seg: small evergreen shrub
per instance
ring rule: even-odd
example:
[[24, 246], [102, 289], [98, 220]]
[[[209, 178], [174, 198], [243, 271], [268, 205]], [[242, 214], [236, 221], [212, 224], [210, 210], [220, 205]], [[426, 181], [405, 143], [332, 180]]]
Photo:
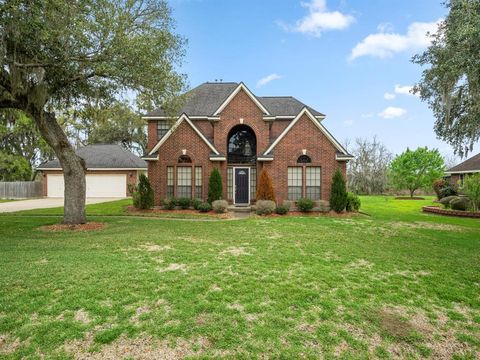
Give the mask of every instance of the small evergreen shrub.
[[330, 205], [331, 209], [338, 213], [343, 211], [347, 204], [347, 194], [345, 181], [341, 172], [338, 168], [333, 176], [331, 190]]
[[189, 198], [179, 198], [178, 200], [177, 198], [176, 204], [182, 209], [188, 209], [190, 207], [191, 201]]
[[457, 189], [453, 186], [449, 184], [447, 184], [439, 190], [439, 195], [441, 200], [442, 199], [446, 197], [459, 195], [458, 194]]
[[200, 212], [204, 213], [208, 212], [212, 210], [212, 206], [207, 202], [202, 202], [197, 206], [197, 210]]
[[228, 202], [224, 200], [215, 200], [214, 202], [213, 200], [212, 206], [213, 210], [217, 213], [225, 213], [228, 207]]
[[172, 210], [175, 208], [176, 204], [176, 199], [173, 197], [169, 198], [166, 198], [162, 200], [162, 205], [163, 209], [168, 210]]
[[280, 215], [284, 215], [288, 213], [289, 211], [289, 206], [282, 204], [283, 205], [278, 205], [276, 209], [276, 213]]
[[358, 212], [359, 208], [360, 210], [361, 203], [360, 198], [356, 195], [350, 192], [348, 193], [347, 194], [347, 200], [346, 211], [349, 212]]
[[471, 204], [470, 199], [464, 196], [460, 196], [462, 197], [457, 197], [451, 200], [450, 202], [450, 206], [452, 210], [457, 210], [464, 211], [468, 210], [471, 206]]
[[314, 206], [314, 202], [310, 199], [306, 198], [299, 198], [301, 199], [297, 200], [297, 207], [299, 211], [303, 212], [307, 212], [312, 210]]
[[441, 198], [441, 200], [439, 202], [447, 209], [451, 208], [450, 207], [450, 203], [452, 200], [457, 198], [457, 196], [449, 196], [447, 197]]
[[276, 205], [274, 201], [268, 200], [257, 200], [256, 205], [256, 213], [259, 215], [267, 215], [271, 214], [275, 211], [276, 207]]
[[144, 174], [140, 174], [139, 178], [139, 182], [133, 195], [133, 202], [135, 207], [141, 209], [149, 209], [153, 208], [154, 204], [154, 194], [148, 179]]
[[211, 173], [210, 175], [208, 187], [208, 201], [211, 205], [214, 201], [222, 199], [222, 179], [219, 170], [216, 168], [214, 168]]
[[262, 169], [259, 180], [258, 187], [257, 185], [256, 198], [258, 200], [269, 200], [274, 202], [275, 201], [275, 197], [273, 185], [272, 180], [268, 173], [265, 169]]
[[191, 206], [196, 210], [198, 210], [198, 207], [201, 203], [202, 205], [202, 200], [198, 199], [199, 198], [195, 198], [191, 200]]

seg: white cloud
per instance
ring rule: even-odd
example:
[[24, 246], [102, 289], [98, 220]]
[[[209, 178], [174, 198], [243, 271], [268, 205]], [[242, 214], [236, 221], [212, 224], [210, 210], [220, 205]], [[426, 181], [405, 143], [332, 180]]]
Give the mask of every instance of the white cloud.
[[431, 43], [431, 39], [426, 33], [436, 33], [439, 24], [442, 19], [432, 22], [415, 22], [409, 25], [406, 34], [402, 35], [394, 32], [387, 26], [379, 26], [379, 32], [374, 34], [370, 34], [353, 48], [349, 58], [352, 60], [362, 56], [370, 56], [380, 58], [386, 58], [391, 57], [396, 53], [412, 50], [416, 50], [428, 47]]
[[391, 119], [395, 118], [400, 117], [406, 114], [407, 111], [405, 109], [397, 107], [388, 107], [378, 114], [379, 116], [385, 119]]
[[388, 100], [392, 100], [395, 99], [396, 95], [392, 93], [386, 92], [384, 95], [384, 99]]
[[406, 86], [404, 86], [396, 84], [394, 89], [395, 93], [399, 94], [408, 95], [414, 96], [416, 94], [411, 93], [411, 91], [413, 88], [413, 86], [404, 85]]
[[309, 2], [302, 2], [301, 5], [308, 9], [309, 13], [291, 26], [279, 23], [282, 28], [287, 31], [299, 32], [305, 34], [311, 35], [318, 38], [322, 32], [333, 30], [340, 30], [346, 28], [352, 24], [355, 20], [353, 16], [342, 13], [338, 11], [328, 11], [327, 7], [326, 0], [312, 0]]
[[277, 80], [282, 78], [281, 76], [275, 73], [273, 73], [271, 74], [266, 76], [257, 81], [257, 87], [261, 87], [271, 82], [272, 81]]

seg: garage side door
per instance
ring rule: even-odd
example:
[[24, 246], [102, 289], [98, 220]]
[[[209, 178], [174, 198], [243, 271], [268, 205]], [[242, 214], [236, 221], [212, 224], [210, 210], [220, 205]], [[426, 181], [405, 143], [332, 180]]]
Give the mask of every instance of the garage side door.
[[47, 196], [50, 197], [59, 197], [63, 198], [64, 196], [64, 182], [63, 175], [59, 174], [47, 174]]
[[126, 197], [126, 174], [116, 174], [112, 175], [102, 174], [97, 175], [91, 174], [86, 175], [86, 191], [87, 197]]

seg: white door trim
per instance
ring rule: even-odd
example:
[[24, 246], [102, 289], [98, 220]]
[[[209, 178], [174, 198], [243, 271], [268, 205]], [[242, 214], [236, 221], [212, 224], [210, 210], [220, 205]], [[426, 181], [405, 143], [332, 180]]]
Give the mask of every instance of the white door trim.
[[250, 176], [251, 172], [250, 171], [251, 168], [249, 167], [237, 166], [238, 167], [233, 167], [233, 204], [237, 205], [236, 200], [236, 185], [235, 181], [236, 177], [236, 169], [246, 169], [248, 172], [248, 202], [246, 203], [241, 203], [241, 205], [250, 205], [251, 200], [250, 197], [250, 191], [251, 193], [250, 185], [251, 187]]

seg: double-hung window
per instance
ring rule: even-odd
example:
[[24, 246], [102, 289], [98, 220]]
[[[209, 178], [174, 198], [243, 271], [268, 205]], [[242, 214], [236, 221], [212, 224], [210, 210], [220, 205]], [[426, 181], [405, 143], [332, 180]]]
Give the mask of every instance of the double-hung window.
[[320, 187], [321, 183], [320, 174], [320, 167], [311, 167], [309, 166], [305, 168], [306, 170], [306, 198], [313, 200], [320, 200]]
[[303, 169], [302, 167], [288, 167], [288, 200], [296, 201], [302, 197], [302, 189], [303, 179], [302, 175]]
[[202, 199], [203, 184], [202, 181], [202, 167], [200, 166], [196, 166], [195, 169], [195, 198], [200, 199]]
[[192, 167], [177, 166], [177, 198], [191, 198], [192, 194]]
[[170, 126], [167, 120], [161, 120], [157, 121], [157, 140], [159, 140], [169, 131], [170, 127]]

